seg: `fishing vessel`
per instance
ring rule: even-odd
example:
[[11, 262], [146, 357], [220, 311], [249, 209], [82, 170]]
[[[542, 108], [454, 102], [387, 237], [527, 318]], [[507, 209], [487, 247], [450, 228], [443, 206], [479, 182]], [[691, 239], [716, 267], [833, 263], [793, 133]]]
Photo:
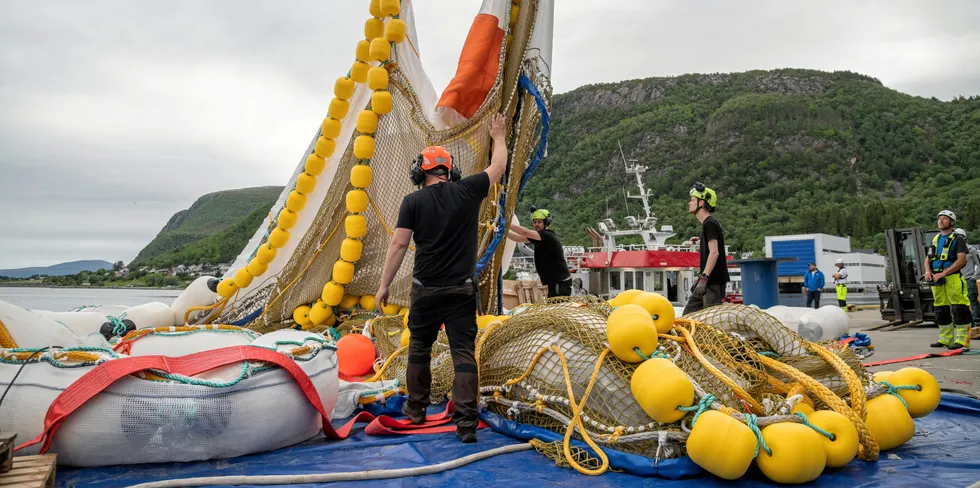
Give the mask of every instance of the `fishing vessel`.
[[[658, 219], [649, 201], [654, 195], [644, 186], [643, 177], [649, 166], [642, 165], [635, 159], [627, 159], [620, 145], [620, 155], [626, 174], [634, 176], [637, 193], [624, 192], [624, 198], [632, 199], [641, 201], [642, 215], [628, 215], [621, 226], [610, 217], [597, 222], [596, 228], [589, 227], [588, 232], [593, 245], [589, 247], [565, 247], [565, 255], [573, 280], [581, 284], [584, 293], [610, 300], [625, 290], [637, 289], [663, 294], [674, 306], [683, 307], [689, 298], [694, 280], [700, 270], [700, 250], [697, 236], [675, 243], [666, 242], [677, 235], [672, 226], [664, 224], [658, 228]], [[533, 263], [533, 252], [527, 250], [510, 262], [519, 279], [537, 279]], [[738, 303], [741, 286], [740, 267], [729, 263], [730, 281], [727, 288], [729, 302]], [[730, 262], [734, 260], [727, 245], [723, 256]], [[634, 244], [622, 243], [629, 240], [642, 242]]]

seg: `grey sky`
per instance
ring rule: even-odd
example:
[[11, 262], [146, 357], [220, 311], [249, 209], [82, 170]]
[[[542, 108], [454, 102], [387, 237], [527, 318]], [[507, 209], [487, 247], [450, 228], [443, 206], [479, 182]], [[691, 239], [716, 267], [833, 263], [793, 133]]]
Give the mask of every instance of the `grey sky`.
[[[75, 259], [131, 260], [175, 212], [188, 207], [202, 194], [225, 189], [285, 183], [325, 113], [335, 78], [347, 72], [367, 14], [368, 0], [104, 1], [6, 0], [0, 3], [0, 207], [5, 211], [0, 241], [0, 268], [50, 264]], [[843, 1], [603, 0], [557, 0], [553, 71], [556, 92], [565, 92], [584, 84], [697, 72], [725, 72], [788, 67], [855, 71], [874, 76], [890, 87], [910, 94], [943, 99], [980, 92], [980, 1]], [[448, 83], [479, 0], [417, 0], [416, 4], [422, 58], [438, 92]]]

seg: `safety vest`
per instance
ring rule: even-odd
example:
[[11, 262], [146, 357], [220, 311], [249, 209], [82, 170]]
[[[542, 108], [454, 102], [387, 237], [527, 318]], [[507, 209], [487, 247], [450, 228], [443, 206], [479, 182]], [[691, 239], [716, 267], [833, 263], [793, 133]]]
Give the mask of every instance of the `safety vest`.
[[955, 261], [955, 256], [950, 256], [950, 252], [958, 236], [955, 234], [950, 234], [949, 236], [945, 236], [942, 248], [940, 248], [938, 241], [942, 234], [937, 234], [933, 239], [933, 247], [936, 248], [936, 258], [932, 260], [932, 272], [939, 272], [953, 265]]

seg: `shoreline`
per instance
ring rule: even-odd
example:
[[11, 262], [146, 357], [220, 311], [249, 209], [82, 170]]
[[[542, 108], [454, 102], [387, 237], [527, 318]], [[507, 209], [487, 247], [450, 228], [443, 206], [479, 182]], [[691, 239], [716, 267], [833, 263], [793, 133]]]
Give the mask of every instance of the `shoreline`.
[[112, 289], [129, 290], [165, 290], [182, 291], [184, 287], [171, 286], [167, 287], [131, 286], [90, 286], [77, 285], [67, 286], [44, 283], [27, 283], [5, 282], [0, 282], [0, 288], [35, 288], [58, 289], [104, 289], [108, 290]]

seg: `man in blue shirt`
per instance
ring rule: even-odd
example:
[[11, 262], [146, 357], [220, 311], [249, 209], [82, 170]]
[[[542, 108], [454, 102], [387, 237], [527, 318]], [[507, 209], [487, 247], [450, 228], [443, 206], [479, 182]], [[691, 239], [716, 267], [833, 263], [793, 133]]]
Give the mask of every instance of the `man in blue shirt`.
[[821, 291], [825, 284], [825, 279], [823, 273], [817, 269], [816, 264], [812, 262], [809, 265], [809, 270], [804, 276], [803, 285], [803, 289], [807, 297], [806, 307], [810, 307], [812, 302], [814, 309], [819, 308]]

